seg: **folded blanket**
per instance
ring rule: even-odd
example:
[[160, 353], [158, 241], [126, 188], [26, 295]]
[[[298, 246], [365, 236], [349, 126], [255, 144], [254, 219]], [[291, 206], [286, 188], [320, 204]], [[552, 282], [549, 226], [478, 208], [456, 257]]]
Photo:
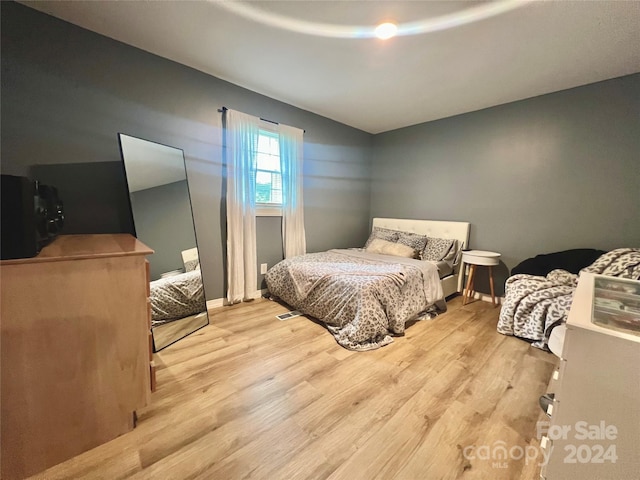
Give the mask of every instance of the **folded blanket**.
[[554, 270], [545, 277], [522, 274], [515, 275], [507, 279], [505, 286], [505, 300], [502, 307], [497, 328], [498, 332], [507, 335], [512, 335], [534, 341], [541, 341], [545, 344], [545, 332], [550, 325], [566, 317], [566, 313], [570, 307], [578, 276], [562, 270]]
[[640, 248], [619, 248], [611, 251], [603, 255], [591, 265], [581, 270], [582, 271], [630, 279], [640, 279]]
[[[563, 270], [553, 270], [546, 277], [523, 274], [515, 275], [507, 279], [505, 286], [505, 300], [502, 307], [497, 327], [498, 332], [507, 335], [511, 335], [534, 341], [533, 346], [546, 349], [551, 330], [556, 326], [566, 321], [579, 276]], [[592, 264], [580, 271], [632, 279], [640, 279], [640, 248], [621, 248], [605, 253]]]

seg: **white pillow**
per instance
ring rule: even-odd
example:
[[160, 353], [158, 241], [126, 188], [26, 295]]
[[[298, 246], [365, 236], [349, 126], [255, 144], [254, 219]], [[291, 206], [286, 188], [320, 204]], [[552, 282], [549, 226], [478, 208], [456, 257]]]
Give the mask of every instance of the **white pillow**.
[[375, 238], [370, 243], [365, 250], [370, 253], [375, 253], [410, 258], [416, 258], [416, 250], [406, 245], [391, 242], [377, 238]]

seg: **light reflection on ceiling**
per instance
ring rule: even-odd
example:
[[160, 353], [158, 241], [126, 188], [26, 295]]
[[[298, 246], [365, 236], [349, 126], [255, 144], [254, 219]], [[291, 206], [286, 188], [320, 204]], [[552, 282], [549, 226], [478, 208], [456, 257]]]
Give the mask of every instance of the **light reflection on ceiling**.
[[[258, 2], [224, 1], [208, 0], [213, 4], [250, 20], [274, 27], [294, 32], [310, 35], [337, 38], [349, 38], [360, 39], [377, 37], [376, 31], [377, 25], [340, 25], [328, 23], [318, 23], [286, 16], [268, 11], [254, 6]], [[398, 24], [396, 36], [417, 35], [449, 29], [486, 19], [526, 5], [534, 0], [498, 0], [498, 1], [482, 3], [448, 14]]]

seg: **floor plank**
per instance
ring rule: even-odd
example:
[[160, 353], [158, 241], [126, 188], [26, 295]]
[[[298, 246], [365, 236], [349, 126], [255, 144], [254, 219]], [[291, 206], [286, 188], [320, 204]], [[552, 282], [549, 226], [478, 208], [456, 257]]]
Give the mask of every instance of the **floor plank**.
[[137, 429], [33, 477], [41, 479], [83, 478], [94, 479], [332, 479], [473, 479], [496, 478], [534, 480], [540, 471], [536, 463], [525, 458], [485, 459], [478, 447], [504, 445], [509, 449], [537, 449], [536, 422], [542, 419], [537, 398], [544, 393], [555, 362], [555, 356], [535, 349], [523, 341], [496, 333], [499, 309], [480, 301], [461, 306], [461, 296], [448, 301], [448, 311], [434, 319], [415, 322], [393, 344], [370, 352], [354, 352], [343, 349], [322, 326], [303, 316], [281, 321], [274, 316], [289, 310], [286, 306], [264, 299], [211, 311], [211, 324], [156, 354], [158, 390], [152, 394], [150, 405], [140, 412]]

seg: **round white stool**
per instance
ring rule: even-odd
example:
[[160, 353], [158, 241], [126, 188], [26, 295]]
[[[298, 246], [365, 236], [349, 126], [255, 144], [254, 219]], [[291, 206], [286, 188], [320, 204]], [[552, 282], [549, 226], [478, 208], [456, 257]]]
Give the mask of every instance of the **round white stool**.
[[499, 265], [501, 254], [496, 252], [477, 250], [469, 250], [462, 253], [462, 270], [464, 273], [467, 263], [469, 266], [469, 275], [467, 281], [466, 287], [463, 292], [463, 305], [465, 305], [471, 297], [473, 291], [475, 270], [477, 266], [485, 266], [489, 268], [490, 289], [491, 289], [492, 304], [496, 307], [494, 288], [493, 272], [492, 270], [493, 266]]

